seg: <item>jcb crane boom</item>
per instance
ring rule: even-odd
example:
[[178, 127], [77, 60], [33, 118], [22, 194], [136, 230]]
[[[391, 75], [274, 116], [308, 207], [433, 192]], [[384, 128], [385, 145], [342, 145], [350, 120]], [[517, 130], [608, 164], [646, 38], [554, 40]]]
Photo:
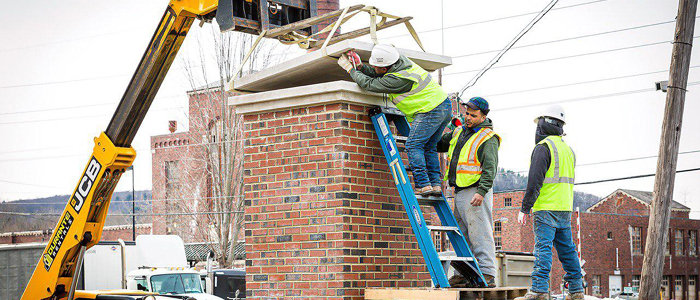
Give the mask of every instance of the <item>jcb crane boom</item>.
[[[100, 241], [112, 194], [121, 176], [134, 161], [136, 153], [131, 144], [184, 40], [194, 20], [210, 21], [215, 17], [222, 31], [233, 30], [248, 33], [259, 34], [258, 41], [262, 38], [275, 38], [286, 44], [296, 44], [305, 49], [319, 47], [324, 52], [325, 46], [370, 33], [376, 44], [376, 31], [403, 23], [422, 49], [422, 45], [409, 21], [410, 17], [402, 18], [380, 12], [376, 7], [356, 5], [317, 16], [316, 0], [171, 0], [106, 130], [94, 139], [95, 145], [91, 156], [82, 174], [22, 295], [22, 300], [50, 299], [55, 300], [64, 299], [73, 300], [78, 277], [85, 251]], [[338, 26], [360, 12], [370, 13], [370, 27], [335, 36]], [[334, 18], [339, 18], [323, 29], [319, 29], [317, 25]], [[317, 41], [318, 36], [328, 32], [325, 42]], [[252, 52], [248, 51], [243, 63]]]
[[111, 196], [121, 176], [134, 161], [136, 153], [131, 144], [146, 114], [187, 33], [195, 19], [213, 12], [217, 9], [218, 0], [171, 0], [121, 100], [106, 130], [96, 138], [93, 152], [75, 190], [70, 198], [30, 280], [22, 296], [22, 300], [73, 298], [77, 278], [85, 250], [100, 241], [104, 223], [109, 207]]

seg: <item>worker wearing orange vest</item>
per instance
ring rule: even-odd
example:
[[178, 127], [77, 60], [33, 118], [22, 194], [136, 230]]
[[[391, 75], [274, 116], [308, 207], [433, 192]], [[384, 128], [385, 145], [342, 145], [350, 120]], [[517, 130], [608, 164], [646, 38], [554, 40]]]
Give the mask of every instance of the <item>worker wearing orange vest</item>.
[[[460, 101], [466, 111], [465, 118], [466, 124], [458, 127], [453, 131], [444, 135], [438, 146], [438, 151], [448, 151], [449, 163], [445, 177], [449, 185], [455, 188], [455, 218], [473, 253], [486, 280], [488, 287], [495, 287], [495, 277], [497, 273], [495, 265], [495, 246], [493, 234], [493, 219], [492, 215], [493, 197], [492, 187], [497, 172], [498, 154], [501, 138], [493, 130], [492, 122], [487, 116], [489, 109], [488, 101], [480, 97], [475, 97], [466, 102]], [[455, 287], [467, 287], [467, 280], [460, 275], [455, 275], [450, 280], [450, 286]]]

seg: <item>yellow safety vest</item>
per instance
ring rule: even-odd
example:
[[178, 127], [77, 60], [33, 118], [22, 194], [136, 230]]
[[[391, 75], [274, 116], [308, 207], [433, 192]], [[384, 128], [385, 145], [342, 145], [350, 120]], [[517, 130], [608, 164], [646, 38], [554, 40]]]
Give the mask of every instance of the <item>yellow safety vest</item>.
[[573, 151], [563, 140], [561, 136], [549, 136], [537, 144], [547, 144], [550, 151], [551, 159], [550, 165], [546, 174], [544, 180], [540, 193], [533, 207], [533, 211], [547, 210], [550, 211], [572, 211], [573, 207], [573, 193], [575, 174], [575, 155]]
[[425, 113], [432, 110], [443, 102], [447, 97], [447, 95], [437, 81], [433, 80], [431, 75], [417, 64], [411, 61], [412, 65], [410, 68], [396, 72], [386, 73], [401, 78], [408, 79], [414, 82], [410, 91], [400, 94], [388, 94], [389, 98], [396, 106], [400, 110], [406, 115], [408, 121], [412, 123], [415, 113]]
[[[479, 180], [483, 171], [477, 154], [479, 149], [485, 141], [494, 136], [499, 139], [499, 148], [500, 146], [501, 137], [490, 128], [481, 128], [471, 136], [462, 148], [459, 154], [458, 163], [456, 171], [456, 183], [458, 187], [467, 187], [473, 184]], [[462, 131], [462, 127], [460, 126], [453, 131], [453, 134], [448, 152], [448, 162], [452, 162], [452, 158], [457, 142]], [[449, 166], [445, 175], [444, 180], [447, 181], [449, 177]]]

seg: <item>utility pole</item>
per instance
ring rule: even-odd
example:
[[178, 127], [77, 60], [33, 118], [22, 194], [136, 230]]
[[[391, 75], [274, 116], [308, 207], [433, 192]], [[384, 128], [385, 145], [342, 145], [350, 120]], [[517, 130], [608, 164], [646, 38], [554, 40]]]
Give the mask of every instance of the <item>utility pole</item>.
[[132, 165], [127, 169], [131, 170], [132, 178], [132, 241], [135, 241], [136, 236], [136, 232], [135, 211], [135, 175], [134, 166]]
[[673, 48], [672, 58], [661, 137], [653, 197], [650, 209], [648, 231], [643, 262], [639, 296], [640, 300], [657, 300], [660, 296], [660, 286], [663, 270], [664, 249], [668, 238], [671, 205], [674, 186], [685, 96], [690, 62], [697, 5], [697, 0], [679, 0], [679, 4]]

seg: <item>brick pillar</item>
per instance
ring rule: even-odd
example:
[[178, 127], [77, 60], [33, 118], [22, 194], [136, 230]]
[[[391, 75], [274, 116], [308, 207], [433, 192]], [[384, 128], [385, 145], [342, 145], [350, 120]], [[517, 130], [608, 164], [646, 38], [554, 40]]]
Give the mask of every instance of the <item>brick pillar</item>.
[[322, 84], [235, 97], [230, 100], [238, 112], [244, 114], [245, 156], [244, 172], [245, 192], [246, 284], [249, 299], [280, 299], [288, 296], [297, 299], [363, 299], [365, 287], [430, 287], [430, 278], [395, 186], [367, 112], [369, 108], [383, 103], [379, 95], [363, 93], [356, 84], [348, 82], [331, 82]]

